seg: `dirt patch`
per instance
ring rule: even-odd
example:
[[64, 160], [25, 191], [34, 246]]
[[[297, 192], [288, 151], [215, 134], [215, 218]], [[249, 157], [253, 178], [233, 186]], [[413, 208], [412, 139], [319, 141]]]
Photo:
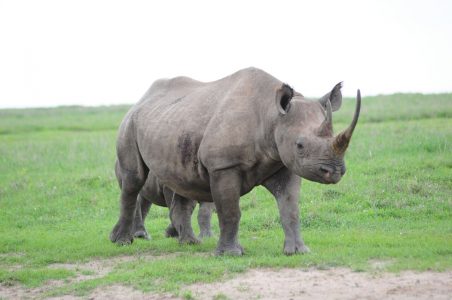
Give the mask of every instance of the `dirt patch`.
[[210, 284], [199, 284], [190, 286], [186, 289], [191, 292], [195, 299], [309, 299], [445, 299], [452, 299], [452, 272], [439, 273], [433, 272], [403, 272], [399, 274], [383, 273], [372, 274], [360, 272], [353, 272], [348, 269], [336, 268], [328, 270], [319, 270], [311, 269], [307, 270], [293, 269], [269, 270], [252, 270], [231, 280]]
[[[184, 298], [205, 299], [308, 299], [427, 299], [431, 300], [442, 299], [452, 299], [452, 271], [444, 272], [418, 272], [408, 271], [397, 274], [382, 272], [370, 273], [356, 272], [343, 268], [335, 268], [327, 270], [305, 269], [255, 269], [239, 275], [232, 279], [210, 284], [205, 283], [192, 285], [181, 288], [181, 295], [189, 295]], [[54, 298], [67, 300], [82, 299], [155, 299], [166, 300], [183, 298], [165, 294], [144, 293], [129, 287], [118, 285], [103, 287], [98, 287], [87, 296], [81, 298], [73, 295], [62, 296]], [[137, 256], [122, 256], [110, 259], [103, 259], [80, 264], [57, 264], [50, 267], [71, 269], [77, 271], [86, 270], [94, 273], [90, 275], [79, 275], [70, 282], [90, 279], [106, 275], [116, 264], [137, 259]], [[49, 285], [54, 288], [61, 282], [55, 281], [35, 289], [28, 289], [18, 286], [0, 286], [0, 299], [32, 299], [39, 298], [49, 289]], [[376, 269], [387, 262], [378, 262]], [[145, 259], [157, 259], [160, 257], [151, 256]]]
[[146, 294], [133, 288], [120, 285], [112, 285], [114, 286], [102, 287], [96, 288], [89, 296], [83, 297], [78, 297], [70, 295], [61, 296], [53, 298], [48, 298], [48, 300], [66, 300], [97, 299], [119, 300], [128, 299], [132, 299], [137, 300], [141, 299], [152, 300], [170, 300], [181, 299], [172, 296], [168, 294]]
[[[45, 293], [53, 289], [69, 284], [97, 278], [103, 277], [113, 270], [118, 264], [139, 260], [145, 260], [147, 261], [167, 258], [176, 256], [179, 254], [175, 253], [176, 254], [162, 255], [157, 256], [148, 254], [144, 255], [135, 255], [119, 256], [111, 258], [96, 259], [85, 263], [58, 263], [49, 265], [48, 268], [53, 269], [67, 269], [75, 272], [77, 276], [62, 280], [49, 280], [42, 287], [28, 289], [19, 284], [0, 284], [0, 299], [31, 299], [42, 298]], [[62, 298], [69, 299], [81, 299], [77, 297], [68, 295]], [[107, 300], [109, 291], [106, 291], [105, 297], [101, 296], [101, 292], [98, 292], [101, 299], [106, 298]], [[20, 268], [20, 265], [9, 267], [9, 271]], [[127, 290], [131, 288], [123, 288]], [[60, 300], [62, 297], [58, 297]]]
[[160, 259], [164, 259], [172, 257], [177, 254], [171, 255], [163, 255], [157, 256], [153, 255], [125, 256], [119, 256], [111, 258], [98, 259], [94, 260], [84, 263], [77, 263], [73, 264], [69, 263], [62, 263], [52, 264], [48, 266], [48, 268], [59, 269], [65, 269], [74, 271], [78, 274], [75, 278], [69, 279], [71, 283], [74, 282], [78, 282], [91, 279], [100, 278], [106, 275], [113, 270], [113, 268], [119, 264], [132, 261], [139, 260], [144, 260], [148, 261]]

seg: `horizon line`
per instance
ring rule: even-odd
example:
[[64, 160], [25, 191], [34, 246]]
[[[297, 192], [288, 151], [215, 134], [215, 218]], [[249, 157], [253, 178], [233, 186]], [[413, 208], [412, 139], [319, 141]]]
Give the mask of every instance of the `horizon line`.
[[[132, 102], [115, 103], [105, 104], [100, 103], [95, 105], [83, 104], [59, 104], [55, 105], [23, 106], [2, 106], [0, 103], [0, 110], [31, 109], [41, 109], [64, 108], [76, 107], [85, 108], [107, 107], [122, 106], [132, 106], [140, 100], [136, 100], [138, 101]], [[431, 92], [427, 93], [419, 92], [398, 92], [386, 94], [384, 93], [375, 94], [362, 96], [363, 99], [367, 98], [378, 97], [385, 97], [399, 95], [426, 95], [424, 96], [433, 95], [452, 94], [452, 90], [447, 92]], [[343, 96], [344, 100], [351, 100], [355, 99], [355, 96]], [[314, 99], [317, 97], [306, 97], [310, 99]]]

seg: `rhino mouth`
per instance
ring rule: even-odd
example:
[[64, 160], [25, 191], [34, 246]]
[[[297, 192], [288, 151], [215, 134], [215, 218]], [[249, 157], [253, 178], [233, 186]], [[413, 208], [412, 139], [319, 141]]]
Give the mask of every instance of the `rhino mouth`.
[[323, 165], [320, 166], [315, 168], [313, 167], [309, 168], [309, 170], [308, 174], [303, 174], [303, 176], [300, 176], [308, 180], [324, 184], [334, 184], [338, 183], [341, 179], [344, 172], [345, 168], [333, 168], [329, 166]]

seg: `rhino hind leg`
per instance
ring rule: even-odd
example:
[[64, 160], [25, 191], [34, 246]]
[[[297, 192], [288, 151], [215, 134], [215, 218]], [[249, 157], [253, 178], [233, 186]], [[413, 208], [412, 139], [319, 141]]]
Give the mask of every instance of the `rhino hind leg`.
[[[197, 220], [198, 218], [198, 224], [200, 229], [200, 233], [198, 237], [200, 239], [207, 238], [212, 236], [211, 227], [211, 219], [212, 211], [214, 207], [214, 203], [204, 202], [200, 202], [199, 210]], [[165, 237], [178, 237], [179, 234], [175, 226], [171, 222], [165, 230]]]
[[175, 195], [173, 191], [167, 187], [164, 187], [163, 190], [164, 199], [169, 210], [169, 217], [171, 222], [170, 223], [165, 230], [165, 237], [170, 238], [174, 238], [179, 237], [179, 234], [176, 228], [173, 223], [171, 214], [173, 205], [174, 205], [175, 201], [179, 201], [179, 198], [172, 195]]
[[200, 202], [199, 205], [198, 217], [197, 217], [200, 230], [199, 238], [207, 238], [212, 236], [211, 227], [211, 220], [212, 210], [215, 208], [214, 203], [206, 202]]
[[121, 190], [120, 203], [120, 214], [119, 219], [113, 228], [110, 237], [111, 241], [120, 245], [125, 245], [133, 243], [133, 228], [138, 195], [146, 180], [149, 171], [143, 161], [140, 154], [136, 143], [134, 139], [134, 126], [129, 126], [130, 122], [120, 129], [119, 136], [123, 137], [118, 141], [117, 148], [118, 162], [116, 168], [116, 172]]
[[[139, 191], [140, 181], [133, 176], [131, 177], [127, 176], [125, 177], [129, 179], [123, 179], [122, 185], [120, 211], [120, 216], [118, 221], [114, 227], [110, 235], [110, 240], [118, 244], [123, 245], [131, 244], [133, 241], [133, 229], [135, 214], [136, 207], [137, 197]], [[128, 180], [130, 182], [124, 182]]]
[[179, 234], [175, 227], [172, 223], [170, 223], [165, 230], [165, 236], [169, 238], [172, 237], [174, 238], [179, 237]]
[[179, 239], [179, 243], [184, 244], [197, 244], [201, 242], [195, 235], [192, 228], [191, 223], [191, 217], [196, 204], [196, 202], [192, 200], [183, 197], [166, 188], [164, 194], [165, 192], [165, 199], [168, 199], [170, 210], [170, 217], [171, 223], [169, 227], [167, 228], [167, 236], [174, 236], [168, 234], [169, 233], [173, 233], [170, 227], [172, 225], [176, 230], [178, 234]]
[[140, 194], [139, 193], [137, 201], [137, 205], [135, 214], [134, 227], [133, 231], [134, 233], [134, 237], [139, 238], [145, 239], [146, 240], [150, 240], [151, 238], [144, 225], [144, 221], [152, 204], [152, 202], [146, 199]]

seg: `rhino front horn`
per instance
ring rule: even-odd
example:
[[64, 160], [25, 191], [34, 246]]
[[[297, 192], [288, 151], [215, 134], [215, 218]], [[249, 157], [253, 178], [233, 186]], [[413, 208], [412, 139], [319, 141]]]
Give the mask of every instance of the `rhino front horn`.
[[337, 154], [343, 154], [346, 150], [348, 146], [357, 123], [359, 118], [361, 103], [361, 98], [360, 91], [358, 88], [357, 94], [357, 98], [355, 111], [353, 119], [349, 127], [335, 137], [333, 144], [333, 148]]

